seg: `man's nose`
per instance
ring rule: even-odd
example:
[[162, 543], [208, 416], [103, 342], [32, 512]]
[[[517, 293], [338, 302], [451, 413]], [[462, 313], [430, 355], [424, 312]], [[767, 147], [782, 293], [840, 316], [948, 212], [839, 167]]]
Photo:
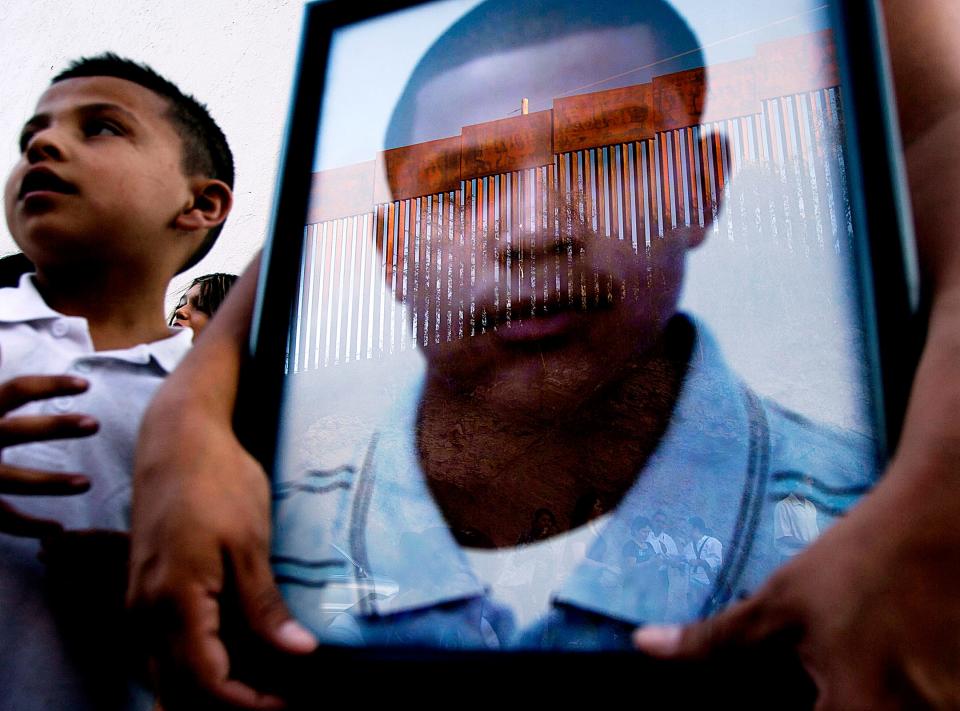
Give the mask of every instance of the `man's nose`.
[[64, 139], [60, 132], [51, 126], [39, 130], [32, 135], [26, 149], [26, 156], [29, 163], [34, 164], [47, 160], [62, 161], [66, 155]]

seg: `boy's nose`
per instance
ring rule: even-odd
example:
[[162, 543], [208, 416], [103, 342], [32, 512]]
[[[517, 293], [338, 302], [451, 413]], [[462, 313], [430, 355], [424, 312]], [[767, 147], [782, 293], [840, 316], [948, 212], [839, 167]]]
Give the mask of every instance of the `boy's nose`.
[[32, 164], [47, 160], [51, 160], [58, 161], [63, 160], [65, 154], [61, 142], [58, 138], [55, 129], [47, 128], [38, 131], [31, 137], [26, 149], [26, 155], [28, 162]]

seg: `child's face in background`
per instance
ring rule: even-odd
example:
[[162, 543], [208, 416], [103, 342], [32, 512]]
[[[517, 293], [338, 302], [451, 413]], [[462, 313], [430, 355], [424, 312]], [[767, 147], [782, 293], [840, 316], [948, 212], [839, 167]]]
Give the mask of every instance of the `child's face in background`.
[[7, 180], [4, 197], [7, 224], [16, 242], [41, 270], [61, 264], [118, 264], [148, 268], [160, 250], [170, 249], [162, 238], [173, 228], [176, 217], [191, 203], [192, 193], [182, 166], [182, 142], [167, 116], [167, 100], [132, 82], [111, 77], [72, 78], [50, 86], [39, 99], [35, 116], [26, 122], [20, 138], [21, 157]]
[[207, 312], [198, 307], [202, 286], [194, 283], [181, 298], [174, 313], [173, 326], [193, 329], [194, 337], [198, 336], [207, 325], [211, 317]]

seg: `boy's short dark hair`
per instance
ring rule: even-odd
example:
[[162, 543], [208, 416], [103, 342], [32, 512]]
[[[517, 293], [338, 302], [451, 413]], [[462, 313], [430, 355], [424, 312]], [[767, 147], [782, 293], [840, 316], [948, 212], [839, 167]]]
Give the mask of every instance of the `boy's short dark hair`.
[[[225, 135], [209, 113], [207, 107], [192, 96], [185, 94], [175, 85], [148, 66], [112, 53], [106, 53], [90, 57], [84, 57], [74, 61], [52, 79], [51, 84], [70, 79], [92, 77], [113, 77], [133, 82], [168, 100], [169, 110], [168, 117], [181, 139], [183, 156], [182, 164], [185, 175], [201, 175], [222, 181], [232, 188], [234, 180], [234, 168], [233, 157]], [[180, 271], [184, 271], [197, 263], [210, 251], [223, 227], [222, 223], [210, 230], [200, 246], [182, 267]]]
[[20, 278], [23, 274], [35, 271], [35, 267], [26, 255], [19, 252], [0, 257], [0, 288], [7, 287], [15, 287], [19, 285]]

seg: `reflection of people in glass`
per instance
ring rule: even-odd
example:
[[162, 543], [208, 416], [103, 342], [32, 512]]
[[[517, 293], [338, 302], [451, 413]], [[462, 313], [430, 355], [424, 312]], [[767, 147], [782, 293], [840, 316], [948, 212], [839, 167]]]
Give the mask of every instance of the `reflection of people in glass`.
[[650, 520], [643, 516], [637, 516], [631, 524], [631, 538], [621, 548], [622, 577], [619, 593], [624, 607], [641, 610], [652, 619], [662, 619], [662, 605], [666, 590], [667, 580], [660, 575], [660, 559], [651, 540], [652, 532]]
[[690, 538], [689, 527], [684, 520], [674, 529], [673, 539], [678, 553], [667, 560], [667, 572], [669, 583], [667, 604], [666, 619], [677, 620], [686, 619], [697, 614], [698, 609], [691, 608], [689, 588], [690, 572], [687, 557], [688, 546], [692, 549]]
[[687, 522], [689, 535], [689, 541], [685, 549], [685, 553], [690, 571], [689, 577], [690, 585], [689, 594], [694, 607], [698, 604], [704, 593], [712, 588], [723, 561], [723, 546], [718, 539], [708, 534], [707, 528], [702, 518], [698, 517], [690, 517]]
[[809, 498], [813, 485], [813, 478], [799, 473], [794, 473], [797, 480], [796, 488], [786, 497], [777, 503], [774, 512], [774, 544], [778, 553], [785, 558], [790, 558], [802, 550], [819, 535], [819, 529], [816, 507]]
[[[277, 509], [278, 548], [327, 542], [353, 546], [351, 554], [366, 568], [416, 592], [373, 604], [368, 620], [360, 619], [367, 643], [390, 643], [387, 621], [406, 630], [400, 635], [419, 644], [436, 644], [448, 625], [466, 626], [458, 638], [467, 646], [604, 647], [627, 646], [632, 627], [652, 620], [681, 619], [711, 611], [733, 593], [758, 584], [779, 559], [753, 533], [773, 516], [764, 492], [780, 484], [769, 481], [770, 468], [805, 467], [837, 488], [868, 483], [872, 474], [869, 442], [818, 426], [761, 400], [730, 372], [705, 328], [677, 312], [686, 251], [704, 240], [711, 218], [671, 227], [641, 245], [601, 235], [574, 195], [554, 194], [558, 218], [507, 249], [498, 232], [477, 230], [476, 241], [448, 244], [449, 258], [476, 271], [468, 298], [487, 320], [472, 338], [420, 344], [426, 372], [384, 417], [375, 437], [358, 447], [355, 482], [296, 509], [283, 502]], [[417, 68], [396, 110], [390, 143], [404, 146], [464, 123], [462, 106], [478, 112], [497, 98], [497, 81], [549, 87], [554, 92], [584, 84], [595, 67], [597, 42], [620, 49], [602, 56], [637, 68], [677, 55], [698, 57], [695, 39], [674, 12], [660, 3], [492, 2], [479, 6], [442, 37]], [[550, 534], [546, 541], [584, 554], [551, 571], [550, 585], [533, 584], [521, 610], [504, 604], [507, 592], [473, 575], [470, 551], [485, 548], [513, 556], [518, 534], [543, 507], [553, 513], [538, 530]], [[498, 254], [500, 260], [525, 258], [558, 262], [548, 298], [507, 307], [498, 294], [495, 264], [483, 271], [481, 256]], [[690, 607], [668, 604], [670, 550], [664, 530], [668, 509], [674, 517], [707, 516], [729, 544], [726, 567], [719, 539], [707, 535], [701, 518], [687, 550]], [[447, 524], [450, 538], [414, 567], [394, 544], [397, 532]], [[591, 527], [574, 528], [584, 497], [598, 493], [615, 504], [598, 538]], [[309, 624], [319, 591], [288, 585], [284, 590], [295, 614]], [[639, 541], [633, 528], [638, 514], [661, 509], [657, 540], [665, 552], [658, 556], [649, 522]], [[697, 125], [705, 86], [695, 84], [685, 123]], [[411, 313], [423, 314], [431, 293], [422, 289], [410, 301]], [[446, 445], [453, 431], [462, 455], [451, 458]], [[500, 70], [515, 49], [525, 59]], [[506, 624], [521, 613], [533, 624]]]
[[675, 589], [678, 584], [677, 580], [679, 552], [673, 537], [666, 531], [668, 518], [666, 512], [661, 509], [654, 514], [649, 541], [657, 554], [658, 562], [658, 572], [661, 582], [660, 590], [663, 598], [656, 603], [660, 618], [678, 619], [677, 615], [668, 610], [672, 600], [677, 600]]
[[708, 534], [708, 530], [702, 518], [692, 517], [687, 521], [689, 528], [688, 561], [692, 570], [691, 579], [705, 586], [709, 585], [711, 579], [715, 577], [722, 562], [722, 545], [719, 540]]
[[651, 533], [651, 525], [649, 519], [638, 515], [631, 524], [630, 539], [624, 543], [621, 550], [622, 564], [625, 568], [634, 567], [641, 563], [656, 562], [657, 553], [650, 541]]
[[658, 510], [653, 517], [651, 531], [651, 541], [660, 556], [664, 558], [677, 555], [677, 547], [673, 537], [666, 531], [668, 518], [666, 512], [662, 510]]

